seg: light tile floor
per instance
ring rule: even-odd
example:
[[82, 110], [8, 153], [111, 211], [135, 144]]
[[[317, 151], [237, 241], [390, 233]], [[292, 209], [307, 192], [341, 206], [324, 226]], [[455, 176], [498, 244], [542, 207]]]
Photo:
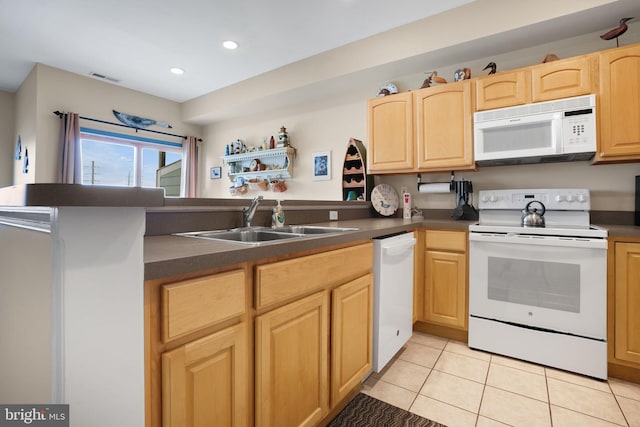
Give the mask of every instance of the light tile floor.
[[546, 426], [564, 427], [619, 426], [640, 427], [640, 385], [613, 379], [606, 382], [518, 360], [469, 349], [464, 343], [415, 332], [407, 344], [382, 372], [372, 374], [364, 384], [363, 392], [386, 402], [451, 427]]

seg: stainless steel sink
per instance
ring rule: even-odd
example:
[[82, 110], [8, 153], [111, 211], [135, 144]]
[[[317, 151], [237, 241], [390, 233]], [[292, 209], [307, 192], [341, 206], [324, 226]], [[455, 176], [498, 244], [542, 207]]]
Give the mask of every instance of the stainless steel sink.
[[354, 231], [358, 228], [332, 227], [319, 226], [299, 225], [292, 225], [274, 229], [279, 232], [294, 233], [308, 235], [327, 234], [336, 233], [340, 233], [348, 231]]
[[356, 228], [323, 227], [317, 226], [288, 226], [280, 228], [256, 227], [247, 227], [224, 230], [202, 231], [179, 233], [175, 234], [179, 236], [198, 238], [203, 239], [227, 241], [257, 246], [276, 243], [321, 235], [357, 230]]

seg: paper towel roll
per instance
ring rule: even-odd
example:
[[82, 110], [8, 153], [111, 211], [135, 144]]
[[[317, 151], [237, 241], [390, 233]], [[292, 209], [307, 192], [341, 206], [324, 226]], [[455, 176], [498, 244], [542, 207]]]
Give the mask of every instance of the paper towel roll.
[[419, 193], [450, 193], [450, 182], [444, 182], [442, 183], [438, 182], [436, 183], [420, 183], [418, 187], [419, 187]]

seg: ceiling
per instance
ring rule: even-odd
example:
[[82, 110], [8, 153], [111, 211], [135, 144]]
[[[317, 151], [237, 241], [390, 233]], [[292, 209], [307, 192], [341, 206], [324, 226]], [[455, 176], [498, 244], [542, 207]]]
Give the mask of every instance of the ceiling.
[[[117, 81], [120, 86], [179, 102], [183, 102], [306, 58], [433, 15], [475, 1], [471, 0], [327, 0], [319, 1], [281, 0], [235, 0], [223, 2], [219, 0], [103, 0], [96, 2], [81, 0], [0, 0], [0, 91], [16, 92], [36, 62], [85, 76], [96, 73]], [[233, 52], [221, 47], [222, 40], [235, 40], [241, 46]], [[178, 77], [169, 72], [170, 67], [180, 67], [186, 72]]]

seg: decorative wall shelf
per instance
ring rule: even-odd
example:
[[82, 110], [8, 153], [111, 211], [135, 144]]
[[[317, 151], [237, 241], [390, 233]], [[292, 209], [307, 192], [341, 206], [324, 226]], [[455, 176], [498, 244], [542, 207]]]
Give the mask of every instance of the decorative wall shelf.
[[351, 138], [348, 143], [343, 167], [342, 187], [343, 196], [343, 200], [350, 200], [350, 194], [355, 194], [356, 200], [369, 200], [372, 187], [373, 187], [373, 177], [366, 175], [366, 149], [361, 141]]
[[[249, 179], [285, 179], [293, 177], [293, 158], [295, 158], [296, 152], [295, 148], [290, 147], [279, 148], [249, 152], [225, 156], [222, 157], [223, 162], [229, 166], [228, 177], [233, 182], [239, 176]], [[264, 170], [258, 170], [263, 166]]]

